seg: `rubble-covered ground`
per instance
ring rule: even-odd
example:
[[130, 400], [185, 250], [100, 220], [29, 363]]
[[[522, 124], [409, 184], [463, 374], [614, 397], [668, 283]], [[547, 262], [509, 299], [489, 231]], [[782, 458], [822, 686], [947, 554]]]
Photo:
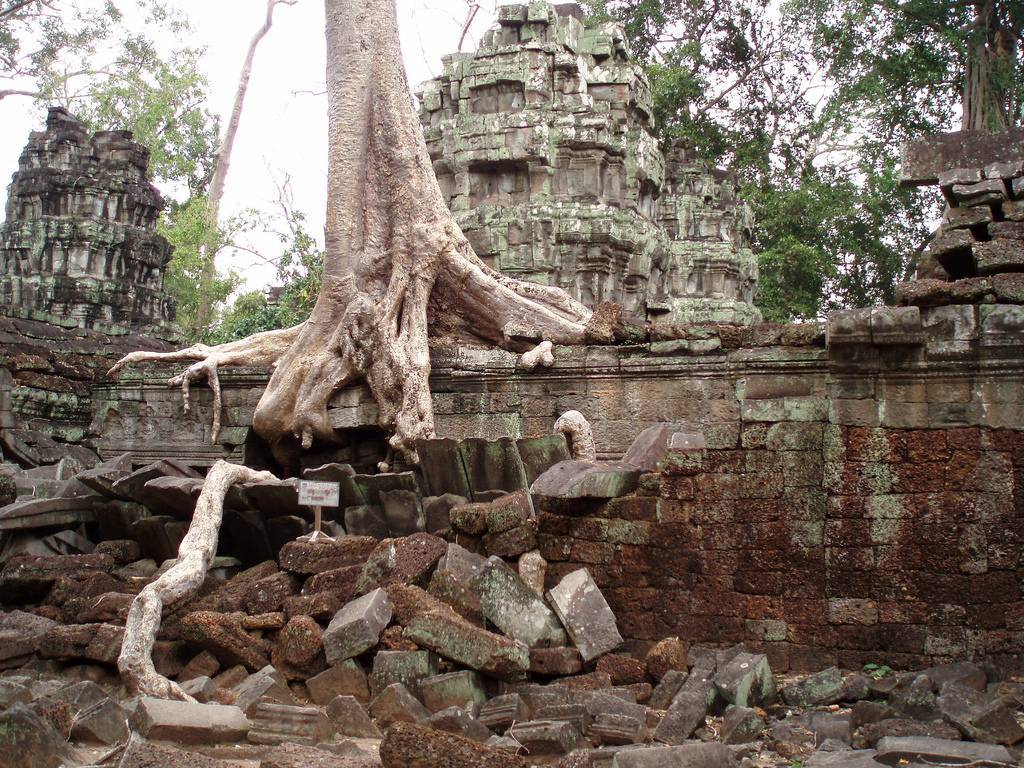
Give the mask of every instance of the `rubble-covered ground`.
[[[47, 768], [64, 765], [231, 767], [408, 766], [414, 768], [534, 765], [648, 767], [955, 765], [1022, 765], [1024, 686], [988, 666], [964, 662], [913, 672], [827, 669], [810, 676], [775, 676], [766, 657], [741, 648], [690, 648], [677, 638], [666, 638], [642, 654], [629, 654], [604, 596], [584, 568], [546, 585], [546, 564], [536, 549], [536, 524], [532, 494], [522, 491], [475, 503], [451, 494], [417, 501], [397, 474], [376, 482], [380, 508], [346, 515], [349, 534], [313, 542], [294, 539], [309, 528], [295, 503], [295, 480], [236, 488], [225, 543], [247, 552], [271, 551], [277, 556], [246, 567], [234, 557], [218, 557], [200, 594], [166, 610], [154, 655], [157, 671], [181, 684], [191, 701], [166, 701], [128, 695], [115, 672], [126, 616], [134, 596], [169, 566], [174, 549], [203, 482], [196, 473], [166, 460], [132, 472], [130, 456], [87, 468], [72, 464], [7, 474], [11, 505], [0, 512], [4, 541], [0, 582], [0, 766]], [[622, 467], [580, 468], [563, 461], [533, 485], [572, 489], [575, 477], [613, 489]], [[277, 526], [245, 525], [246, 515], [273, 509]], [[306, 472], [319, 479], [351, 475], [335, 464]], [[387, 530], [388, 538], [352, 534], [352, 530], [372, 523]]]

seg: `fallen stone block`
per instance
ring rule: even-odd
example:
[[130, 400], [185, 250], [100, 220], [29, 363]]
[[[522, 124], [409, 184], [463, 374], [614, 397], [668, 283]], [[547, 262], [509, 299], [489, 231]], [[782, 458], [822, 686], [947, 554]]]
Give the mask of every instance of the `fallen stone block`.
[[374, 658], [373, 669], [369, 676], [370, 694], [374, 698], [393, 683], [401, 683], [415, 696], [420, 697], [420, 680], [438, 675], [438, 658], [428, 651], [418, 650], [416, 651], [378, 651]]
[[137, 735], [133, 735], [129, 740], [117, 768], [234, 768], [233, 762], [212, 758], [197, 752], [186, 751], [167, 744], [160, 744], [140, 739]]
[[688, 676], [686, 672], [677, 670], [669, 670], [654, 689], [650, 699], [647, 703], [650, 708], [657, 710], [667, 710], [686, 681]]
[[688, 687], [684, 686], [676, 696], [654, 733], [654, 739], [665, 744], [676, 745], [683, 744], [699, 726], [703, 725], [709, 709], [708, 695], [705, 689], [695, 686]]
[[483, 536], [483, 546], [488, 555], [512, 559], [516, 558], [530, 551], [537, 549], [539, 540], [536, 520], [530, 520], [525, 523], [512, 529], [499, 533], [488, 533]]
[[1003, 764], [1009, 766], [1014, 764], [1013, 758], [1005, 746], [958, 741], [953, 741], [924, 737], [886, 737], [878, 743], [875, 759], [879, 764], [893, 766], [920, 763], [935, 765], [940, 764]]
[[515, 640], [498, 635], [471, 624], [453, 612], [432, 611], [416, 617], [406, 625], [405, 637], [422, 647], [465, 667], [493, 676], [511, 679], [523, 676], [529, 669], [529, 650], [525, 645]]
[[646, 741], [647, 737], [646, 721], [625, 715], [610, 713], [601, 713], [595, 717], [589, 728], [589, 736], [600, 744], [613, 746], [618, 745], [636, 744]]
[[645, 660], [647, 671], [656, 682], [660, 682], [669, 671], [681, 671], [685, 673], [688, 669], [688, 653], [689, 647], [677, 637], [663, 639], [654, 645], [646, 655]]
[[0, 750], [5, 768], [57, 768], [65, 763], [67, 750], [66, 740], [45, 720], [22, 704], [17, 704], [0, 714]]
[[327, 706], [327, 715], [333, 722], [337, 733], [342, 736], [352, 738], [364, 738], [379, 739], [383, 735], [374, 723], [362, 703], [353, 696], [338, 695]]
[[[656, 472], [660, 462], [666, 458], [671, 450], [680, 450], [676, 447], [670, 449], [670, 444], [677, 435], [683, 435], [687, 440], [688, 450], [700, 451], [707, 447], [703, 435], [682, 424], [663, 423], [655, 425], [644, 430], [636, 437], [625, 454], [621, 463], [625, 466], [635, 468], [643, 472]], [[677, 437], [676, 442], [677, 446], [682, 443]]]
[[530, 671], [535, 674], [553, 676], [568, 676], [575, 675], [581, 672], [583, 668], [583, 660], [578, 650], [573, 647], [561, 647], [557, 648], [530, 648]]
[[381, 727], [387, 728], [398, 722], [417, 723], [426, 720], [431, 714], [402, 683], [395, 683], [387, 688], [372, 700], [369, 707], [370, 713]]
[[399, 539], [390, 539], [380, 542], [368, 558], [356, 587], [359, 594], [394, 583], [411, 584], [421, 586], [426, 585], [437, 563], [447, 552], [447, 544], [443, 539], [426, 533], [418, 533]]
[[623, 641], [617, 627], [615, 617], [603, 595], [586, 569], [580, 569], [565, 576], [559, 584], [548, 592], [549, 601], [585, 661], [590, 661], [619, 647]]
[[1024, 740], [1024, 731], [1012, 713], [998, 697], [992, 696], [956, 682], [949, 682], [944, 685], [936, 703], [940, 712], [945, 720], [951, 723], [969, 738], [978, 741], [1012, 746]]
[[726, 712], [723, 720], [722, 735], [722, 741], [727, 744], [746, 744], [758, 739], [765, 729], [765, 722], [754, 709], [743, 707], [731, 707]]
[[493, 734], [487, 727], [474, 718], [470, 713], [459, 707], [453, 706], [438, 711], [429, 716], [422, 724], [432, 729], [451, 733], [482, 743], [487, 742]]
[[365, 703], [370, 700], [370, 694], [367, 676], [360, 663], [355, 659], [348, 659], [338, 664], [333, 666], [318, 675], [307, 680], [306, 685], [312, 701], [319, 705], [327, 705], [337, 697], [342, 696], [354, 697], [359, 701]]
[[452, 607], [462, 616], [473, 623], [483, 625], [483, 615], [480, 597], [476, 589], [476, 583], [483, 571], [487, 559], [454, 543], [449, 543], [445, 554], [439, 561], [430, 581], [428, 592]]
[[273, 745], [287, 742], [314, 746], [328, 740], [336, 730], [333, 723], [319, 708], [293, 706], [262, 702], [257, 705], [252, 716], [248, 739], [252, 744]]
[[782, 691], [783, 700], [791, 706], [806, 708], [821, 705], [835, 703], [842, 700], [845, 690], [842, 672], [838, 668], [832, 667], [786, 686]]
[[941, 692], [946, 683], [956, 683], [978, 691], [985, 691], [989, 681], [985, 670], [975, 664], [968, 662], [956, 662], [929, 668], [923, 672], [931, 680], [934, 691]]
[[536, 480], [531, 487], [531, 493], [536, 497], [571, 499], [609, 499], [624, 496], [635, 491], [639, 483], [640, 470], [631, 467], [593, 462], [570, 460], [554, 465]]
[[481, 677], [477, 673], [466, 670], [419, 679], [420, 698], [429, 710], [436, 712], [453, 707], [460, 707], [474, 713], [488, 700]]
[[202, 703], [214, 702], [217, 688], [212, 678], [204, 676], [197, 676], [179, 683], [182, 690], [185, 694]]
[[380, 757], [384, 768], [438, 768], [442, 766], [454, 768], [526, 768], [529, 764], [526, 760], [502, 750], [489, 747], [454, 734], [405, 723], [400, 723], [390, 728], [380, 746]]
[[26, 658], [37, 652], [46, 633], [57, 625], [54, 620], [21, 611], [13, 611], [8, 613], [0, 613], [0, 664]]
[[203, 479], [200, 474], [186, 465], [172, 459], [161, 459], [126, 475], [115, 481], [111, 487], [111, 491], [117, 498], [128, 499], [143, 503], [143, 490], [146, 483], [159, 477], [169, 477]]
[[300, 541], [292, 541], [285, 545], [279, 553], [279, 561], [283, 570], [302, 575], [312, 575], [348, 566], [363, 566], [378, 544], [377, 539], [364, 536], [345, 536], [331, 541], [321, 540], [316, 542]]
[[613, 685], [622, 686], [645, 683], [647, 679], [647, 671], [646, 664], [641, 660], [618, 654], [607, 654], [598, 660], [596, 672], [608, 674]]
[[494, 732], [503, 733], [516, 722], [522, 722], [530, 719], [530, 711], [520, 694], [512, 693], [498, 696], [481, 704], [478, 717], [481, 723]]
[[346, 531], [351, 535], [370, 538], [379, 541], [389, 538], [390, 533], [384, 511], [380, 506], [360, 505], [347, 507], [344, 511], [344, 523]]
[[952, 725], [940, 721], [924, 722], [899, 718], [886, 718], [862, 725], [856, 730], [853, 745], [858, 748], [875, 747], [881, 739], [888, 737], [928, 737], [949, 740], [962, 740], [961, 732]]
[[327, 661], [331, 665], [339, 664], [347, 659], [355, 657], [376, 646], [379, 642], [381, 634], [390, 622], [392, 617], [392, 606], [386, 592], [379, 588], [349, 603], [335, 615], [323, 636], [323, 643]]
[[529, 647], [546, 646], [565, 646], [568, 639], [557, 617], [547, 606], [519, 577], [517, 573], [498, 557], [492, 557], [486, 563], [476, 583], [484, 616], [506, 635], [522, 642]]
[[79, 581], [97, 573], [109, 574], [114, 568], [114, 560], [106, 555], [87, 555], [47, 556], [22, 555], [11, 558], [0, 572], [0, 591], [6, 604], [24, 604], [38, 602], [44, 598], [58, 580], [64, 578], [73, 581]]
[[773, 703], [776, 698], [776, 689], [773, 675], [769, 666], [767, 657], [761, 654], [740, 653], [717, 670], [714, 679], [714, 684], [723, 700], [729, 704], [742, 707], [751, 706], [762, 706]]
[[224, 614], [207, 611], [191, 612], [183, 618], [180, 623], [182, 638], [194, 646], [210, 651], [225, 667], [240, 664], [251, 670], [258, 670], [270, 664], [270, 656], [271, 648], [268, 642], [254, 638], [243, 626], [246, 615], [241, 613]]
[[519, 742], [531, 757], [559, 755], [565, 755], [584, 745], [582, 734], [573, 723], [567, 721], [535, 720], [515, 724], [508, 731], [509, 736]]
[[426, 531], [426, 518], [420, 496], [412, 491], [399, 489], [392, 491], [384, 491], [380, 493], [380, 500], [390, 537], [403, 537]]
[[200, 478], [174, 477], [159, 477], [145, 482], [139, 491], [137, 500], [145, 506], [155, 515], [165, 515], [184, 520], [190, 520], [194, 512], [196, 503], [203, 489], [204, 481]]
[[613, 768], [735, 768], [737, 762], [728, 746], [720, 743], [706, 743], [623, 751], [616, 754], [612, 764]]
[[250, 723], [243, 710], [235, 706], [229, 706], [157, 699], [150, 697], [142, 697], [131, 719], [131, 728], [147, 739], [166, 741], [189, 745], [222, 743], [243, 740], [250, 729]]
[[305, 680], [325, 670], [326, 666], [323, 645], [323, 631], [315, 620], [308, 616], [293, 616], [279, 632], [271, 654], [271, 663], [289, 680]]
[[[249, 675], [232, 687], [235, 699], [235, 705], [247, 715], [252, 713], [260, 701], [268, 701], [283, 704], [293, 705], [297, 704], [288, 686], [285, 678], [269, 665], [253, 674]], [[220, 687], [224, 687], [230, 680], [221, 680], [225, 675], [221, 675], [214, 682]]]
[[426, 532], [444, 537], [451, 529], [450, 516], [452, 508], [469, 503], [467, 498], [463, 496], [449, 493], [438, 496], [425, 497], [422, 501], [426, 522]]

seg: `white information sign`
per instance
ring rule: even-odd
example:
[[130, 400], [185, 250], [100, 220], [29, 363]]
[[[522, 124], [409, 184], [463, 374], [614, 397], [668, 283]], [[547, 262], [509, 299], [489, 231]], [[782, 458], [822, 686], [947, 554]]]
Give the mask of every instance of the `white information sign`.
[[318, 507], [338, 507], [340, 503], [340, 484], [335, 482], [299, 481], [299, 496], [298, 503], [303, 506]]

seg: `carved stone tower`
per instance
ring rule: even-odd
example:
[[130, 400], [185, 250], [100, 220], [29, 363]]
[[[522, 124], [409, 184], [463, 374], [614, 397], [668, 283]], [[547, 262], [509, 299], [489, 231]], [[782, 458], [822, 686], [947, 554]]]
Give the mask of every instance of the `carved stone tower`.
[[753, 303], [758, 264], [749, 247], [750, 211], [737, 197], [737, 179], [697, 158], [681, 144], [664, 154], [655, 138], [651, 89], [642, 67], [632, 59], [620, 24], [586, 24], [579, 6], [538, 2], [501, 7], [497, 27], [487, 34], [478, 52], [446, 56], [443, 75], [421, 86], [421, 117], [435, 170], [455, 216], [479, 256], [499, 270], [538, 282], [560, 286], [591, 307], [605, 300], [621, 303], [633, 317], [665, 323], [710, 322], [749, 324], [761, 318]]
[[165, 201], [147, 178], [149, 150], [134, 141], [128, 131], [106, 131], [90, 136], [84, 125], [62, 108], [51, 108], [44, 131], [32, 133], [9, 189], [5, 223], [0, 228], [0, 314], [39, 320], [66, 327], [89, 328], [116, 335], [145, 332], [154, 335], [172, 334], [173, 305], [163, 290], [164, 273], [173, 249], [156, 231], [156, 222]]

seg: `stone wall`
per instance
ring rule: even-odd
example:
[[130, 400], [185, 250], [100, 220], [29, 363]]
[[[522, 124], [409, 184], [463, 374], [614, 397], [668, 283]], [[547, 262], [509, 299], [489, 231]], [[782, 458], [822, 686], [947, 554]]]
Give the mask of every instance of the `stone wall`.
[[667, 323], [704, 322], [748, 324], [761, 318], [753, 305], [758, 263], [750, 247], [751, 212], [738, 198], [738, 181], [733, 175], [713, 167], [679, 142], [664, 154], [655, 131], [651, 89], [642, 66], [633, 59], [622, 26], [585, 20], [579, 6], [533, 2], [501, 7], [497, 27], [488, 33], [477, 52], [447, 56], [441, 76], [421, 86], [421, 119], [436, 175], [456, 219], [480, 257], [501, 271], [541, 283], [560, 286], [591, 307], [610, 301], [621, 304], [631, 317]]
[[[661, 422], [676, 422], [706, 435], [707, 451], [667, 465], [663, 477], [647, 476], [638, 495], [580, 507], [551, 506], [540, 510], [541, 549], [552, 564], [549, 582], [580, 565], [588, 566], [615, 610], [623, 633], [636, 647], [671, 633], [695, 642], [728, 643], [743, 640], [772, 654], [773, 668], [815, 669], [832, 662], [854, 667], [868, 661], [916, 667], [955, 657], [991, 658], [1023, 670], [1024, 624], [1021, 549], [1024, 520], [1024, 308], [1008, 305], [859, 310], [836, 314], [826, 326], [691, 327], [686, 338], [629, 346], [559, 349], [555, 368], [528, 374], [516, 370], [513, 355], [466, 349], [435, 350], [432, 382], [439, 434], [446, 437], [535, 437], [548, 434], [557, 415], [575, 407], [592, 419], [601, 456], [617, 458], [642, 429]], [[240, 455], [265, 371], [223, 372], [225, 445], [195, 445], [210, 427], [209, 393], [197, 390], [195, 415], [182, 415], [178, 393], [165, 387], [168, 370], [156, 369], [98, 389], [93, 410], [103, 456], [134, 449], [140, 461], [159, 453], [202, 465], [218, 455]], [[365, 389], [339, 394], [330, 412], [336, 425], [356, 436], [332, 458], [371, 462], [375, 409]]]

